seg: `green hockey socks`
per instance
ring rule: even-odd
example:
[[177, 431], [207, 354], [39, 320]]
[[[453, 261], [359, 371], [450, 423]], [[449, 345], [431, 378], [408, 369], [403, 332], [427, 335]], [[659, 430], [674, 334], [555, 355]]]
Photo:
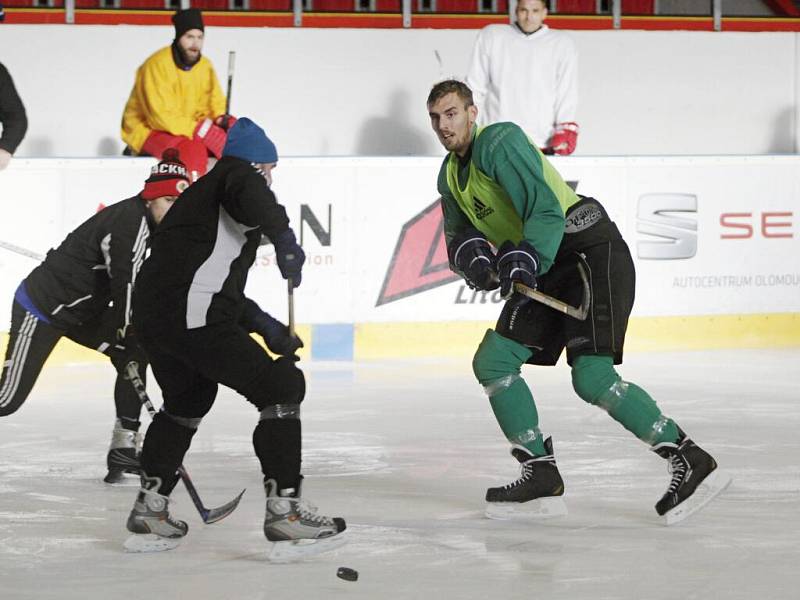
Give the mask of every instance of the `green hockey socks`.
[[537, 456], [547, 455], [541, 433], [538, 427], [538, 414], [531, 391], [520, 375], [520, 368], [533, 353], [523, 345], [504, 337], [492, 330], [487, 331], [473, 359], [473, 370], [479, 382], [483, 385], [498, 423], [510, 443], [523, 446]]
[[677, 425], [670, 419], [663, 415], [655, 402], [646, 391], [632, 383], [624, 381], [614, 369], [612, 356], [583, 355], [575, 359], [572, 368], [572, 380], [575, 391], [586, 402], [606, 410], [612, 418], [642, 441], [650, 445], [677, 440], [679, 435]]

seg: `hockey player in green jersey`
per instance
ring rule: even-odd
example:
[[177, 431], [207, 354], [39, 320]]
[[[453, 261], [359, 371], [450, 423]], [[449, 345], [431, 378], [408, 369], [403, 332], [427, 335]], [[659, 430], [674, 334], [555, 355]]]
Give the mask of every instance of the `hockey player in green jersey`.
[[[657, 405], [644, 389], [622, 378], [613, 366], [622, 362], [624, 340], [635, 291], [635, 271], [629, 248], [598, 200], [576, 194], [519, 127], [512, 123], [497, 123], [482, 129], [476, 127], [477, 110], [468, 85], [452, 79], [435, 84], [426, 101], [432, 127], [447, 152], [438, 179], [450, 265], [473, 288], [490, 291], [499, 287], [505, 303], [494, 330], [488, 329], [473, 358], [473, 371], [486, 392], [497, 421], [511, 445], [511, 452], [521, 465], [521, 478], [506, 485], [488, 489], [486, 514], [491, 518], [539, 518], [566, 514], [563, 482], [556, 465], [551, 438], [542, 435], [532, 393], [520, 374], [522, 364], [555, 365], [565, 347], [574, 390], [581, 399], [600, 408], [666, 460], [672, 477], [667, 491], [655, 506], [668, 525], [683, 520], [705, 504], [729, 485], [731, 477], [717, 469], [716, 460], [694, 443]], [[581, 301], [584, 289], [578, 266], [587, 274], [591, 300], [586, 320], [571, 318], [514, 291], [517, 282], [574, 305]]]

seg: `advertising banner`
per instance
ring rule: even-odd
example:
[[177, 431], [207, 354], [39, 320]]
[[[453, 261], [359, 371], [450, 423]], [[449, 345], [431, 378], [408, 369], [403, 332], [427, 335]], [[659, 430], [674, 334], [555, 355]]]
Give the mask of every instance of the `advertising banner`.
[[[800, 312], [800, 217], [796, 208], [800, 194], [800, 156], [728, 157], [555, 158], [552, 162], [578, 193], [598, 198], [616, 222], [631, 249], [637, 267], [637, 297], [633, 316], [648, 317]], [[470, 291], [448, 268], [436, 184], [441, 158], [327, 158], [281, 159], [273, 186], [307, 255], [302, 284], [295, 295], [297, 322], [315, 324], [468, 321], [493, 321], [499, 312], [499, 294]], [[42, 254], [60, 242], [68, 232], [103, 206], [139, 192], [153, 159], [16, 159], [0, 176], [0, 196], [5, 208], [0, 227], [0, 241]], [[286, 286], [275, 265], [271, 245], [262, 246], [249, 278], [247, 293], [278, 318], [286, 318]], [[7, 330], [13, 291], [37, 261], [0, 246], [0, 329]]]

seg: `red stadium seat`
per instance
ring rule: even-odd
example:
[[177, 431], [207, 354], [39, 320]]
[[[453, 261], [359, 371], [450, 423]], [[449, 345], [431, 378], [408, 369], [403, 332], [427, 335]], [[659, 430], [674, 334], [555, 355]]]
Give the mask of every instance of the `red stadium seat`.
[[250, 10], [256, 11], [279, 12], [293, 11], [293, 4], [292, 0], [250, 0]]
[[597, 9], [595, 0], [558, 0], [557, 5], [557, 14], [595, 14]]
[[402, 4], [401, 0], [375, 0], [376, 8], [376, 12], [383, 13], [397, 13], [402, 12]]
[[[596, 0], [558, 0], [557, 5], [557, 14], [596, 14], [597, 10]], [[654, 0], [622, 0], [622, 15], [650, 15], [654, 14]]]
[[312, 0], [312, 11], [327, 12], [352, 12], [354, 9], [354, 0]]
[[191, 5], [193, 8], [197, 8], [201, 10], [213, 10], [220, 11], [228, 9], [228, 0], [192, 0]]
[[60, 8], [64, 6], [63, 0], [55, 0], [53, 4], [51, 5], [46, 2], [39, 2], [36, 0], [2, 0], [1, 4], [6, 8], [45, 8], [49, 7]]
[[436, 13], [476, 13], [478, 0], [437, 0], [436, 5]]
[[622, 15], [650, 15], [654, 14], [654, 0], [622, 0]]

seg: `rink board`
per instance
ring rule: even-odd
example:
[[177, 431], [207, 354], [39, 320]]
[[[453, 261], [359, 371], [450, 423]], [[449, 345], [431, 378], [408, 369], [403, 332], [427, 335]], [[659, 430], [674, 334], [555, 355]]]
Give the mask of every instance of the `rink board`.
[[[637, 297], [626, 348], [631, 351], [659, 348], [682, 349], [800, 345], [800, 281], [797, 201], [800, 189], [800, 156], [758, 157], [655, 157], [557, 158], [552, 162], [579, 193], [599, 198], [618, 225], [630, 247], [637, 267]], [[302, 285], [295, 294], [296, 318], [303, 325], [308, 357], [325, 360], [420, 355], [469, 355], [500, 312], [499, 294], [475, 294], [454, 277], [447, 267], [436, 188], [441, 158], [282, 158], [274, 187], [308, 256]], [[42, 254], [100, 207], [138, 193], [153, 159], [17, 159], [0, 177], [0, 197], [8, 209], [0, 226], [0, 240]], [[281, 320], [287, 317], [286, 287], [275, 267], [271, 246], [264, 246], [250, 273], [247, 293]], [[32, 259], [0, 248], [0, 330], [7, 331], [13, 290], [36, 264]], [[91, 355], [64, 348], [65, 361]]]

